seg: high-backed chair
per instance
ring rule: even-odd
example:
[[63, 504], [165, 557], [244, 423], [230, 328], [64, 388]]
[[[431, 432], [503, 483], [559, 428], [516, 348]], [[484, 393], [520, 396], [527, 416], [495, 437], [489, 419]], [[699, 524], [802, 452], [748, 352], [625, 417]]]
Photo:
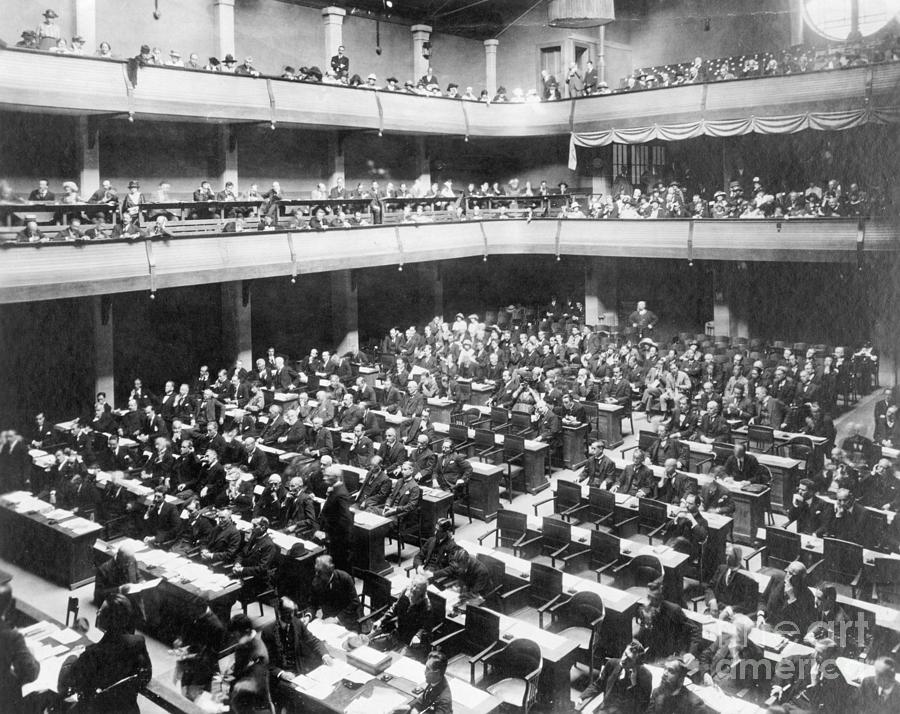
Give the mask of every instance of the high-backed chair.
[[637, 589], [643, 595], [649, 583], [663, 577], [663, 567], [657, 556], [644, 554], [635, 556], [625, 563], [613, 568], [615, 587], [633, 592]]
[[578, 518], [583, 522], [591, 522], [597, 530], [603, 527], [608, 528], [616, 535], [622, 537], [630, 537], [638, 532], [639, 516], [632, 516], [616, 521], [616, 507], [615, 494], [599, 487], [590, 487], [586, 514], [582, 512]]
[[621, 544], [618, 536], [600, 530], [596, 530], [591, 532], [591, 567], [596, 574], [597, 582], [602, 582], [602, 574], [612, 574], [612, 569], [621, 564]]
[[587, 504], [583, 503], [580, 483], [560, 480], [556, 483], [557, 489], [548, 497], [533, 503], [534, 513], [537, 517], [539, 506], [553, 501], [553, 513], [567, 521], [577, 516], [583, 511], [587, 510]]
[[622, 449], [620, 453], [624, 456], [626, 453], [635, 449], [639, 449], [646, 454], [657, 438], [657, 433], [653, 431], [641, 429], [638, 433], [638, 441], [636, 445]]
[[369, 571], [363, 571], [357, 575], [363, 580], [363, 590], [360, 598], [361, 602], [362, 614], [358, 619], [356, 625], [358, 632], [369, 632], [374, 622], [378, 621], [389, 608], [394, 600], [391, 594], [391, 581], [384, 577]]
[[529, 578], [523, 578], [507, 573], [504, 563], [500, 560], [487, 554], [479, 553], [475, 558], [484, 564], [490, 575], [494, 587], [484, 598], [485, 604], [489, 607], [505, 614], [509, 614], [524, 607], [527, 603], [530, 584]]
[[499, 615], [485, 608], [469, 604], [466, 608], [465, 623], [461, 629], [457, 629], [433, 641], [432, 647], [445, 653], [451, 663], [464, 657], [469, 666], [470, 681], [474, 683], [476, 665], [501, 644], [499, 634]]
[[664, 502], [648, 498], [640, 498], [638, 501], [638, 516], [639, 520], [638, 527], [639, 531], [647, 536], [650, 544], [653, 545], [653, 537], [658, 537], [662, 534], [669, 524], [668, 515], [668, 507]]
[[571, 641], [576, 642], [578, 646], [577, 655], [579, 661], [588, 666], [591, 673], [596, 665], [600, 647], [600, 631], [605, 615], [605, 610], [601, 597], [593, 592], [585, 591], [576, 593], [550, 610], [551, 621], [548, 629]]
[[[493, 534], [494, 538], [494, 547], [510, 549], [514, 552], [521, 547], [529, 534], [527, 527], [527, 518], [526, 514], [501, 508], [497, 513], [496, 527], [488, 531], [477, 539], [480, 545]], [[532, 545], [533, 550], [538, 549]]]
[[556, 567], [557, 561], [562, 562], [564, 570], [572, 562], [583, 559], [586, 563], [589, 557], [590, 549], [588, 544], [572, 542], [571, 524], [554, 517], [544, 517], [542, 522], [541, 541], [541, 551], [550, 557], [552, 566]]
[[896, 559], [877, 556], [874, 559], [872, 575], [872, 599], [880, 604], [896, 607], [900, 602], [900, 562]]
[[759, 549], [747, 555], [744, 559], [745, 567], [749, 570], [756, 569], [753, 563], [754, 559], [761, 556], [762, 564], [767, 571], [776, 572], [784, 570], [788, 564], [799, 558], [801, 551], [801, 537], [798, 533], [781, 528], [769, 526], [766, 530], [766, 545]]
[[528, 714], [537, 700], [539, 680], [543, 664], [541, 649], [538, 644], [530, 640], [517, 638], [485, 657], [483, 661], [485, 673], [482, 685], [486, 691], [501, 700], [504, 704], [503, 710], [517, 711]]
[[750, 424], [747, 429], [747, 445], [749, 450], [764, 453], [769, 453], [775, 446], [774, 427]]
[[863, 547], [859, 544], [833, 538], [825, 537], [823, 541], [823, 557], [822, 566], [824, 570], [823, 577], [839, 585], [848, 586], [851, 590], [851, 597], [856, 598], [861, 584], [863, 573]]
[[537, 562], [532, 562], [530, 575], [529, 604], [538, 610], [540, 627], [543, 628], [544, 613], [551, 607], [563, 599], [562, 585], [563, 577], [563, 571]]

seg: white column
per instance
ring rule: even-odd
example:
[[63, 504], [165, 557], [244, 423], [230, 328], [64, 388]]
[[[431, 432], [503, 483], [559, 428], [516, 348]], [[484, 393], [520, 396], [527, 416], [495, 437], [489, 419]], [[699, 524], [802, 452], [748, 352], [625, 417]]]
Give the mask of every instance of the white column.
[[215, 190], [221, 190], [225, 183], [229, 181], [234, 182], [236, 192], [241, 189], [238, 177], [238, 141], [233, 129], [229, 124], [218, 125], [217, 132], [218, 155], [220, 159], [220, 165], [222, 169], [219, 179], [219, 185]]
[[790, 16], [791, 42], [792, 46], [795, 45], [803, 44], [804, 40], [804, 4], [803, 0], [791, 0], [790, 5]]
[[332, 336], [335, 347], [335, 353], [342, 355], [349, 352], [357, 352], [359, 348], [358, 319], [358, 290], [353, 281], [352, 272], [348, 270], [339, 270], [331, 272], [332, 313]]
[[497, 88], [497, 56], [499, 40], [495, 39], [484, 40], [486, 73], [485, 78], [485, 86], [491, 99], [496, 94]]
[[89, 121], [87, 116], [82, 115], [77, 118], [76, 127], [76, 135], [77, 159], [79, 163], [79, 188], [82, 195], [88, 196], [100, 186], [99, 132], [95, 125]]
[[85, 42], [84, 46], [90, 55], [97, 49], [96, 30], [96, 0], [76, 0], [75, 5], [75, 34], [81, 36]]
[[427, 190], [431, 185], [430, 159], [427, 152], [427, 144], [426, 137], [419, 135], [414, 138], [415, 144], [415, 155], [416, 177], [419, 181], [421, 186]]
[[598, 49], [597, 64], [598, 82], [607, 82], [606, 63], [606, 51], [605, 26], [601, 25], [599, 28], [599, 36]]
[[252, 368], [252, 308], [250, 296], [250, 286], [242, 281], [229, 281], [221, 284], [222, 326], [223, 350], [226, 361], [235, 360], [241, 360], [246, 369]]
[[216, 47], [217, 57], [222, 58], [227, 54], [235, 54], [235, 27], [234, 12], [235, 0], [213, 0], [215, 20]]
[[112, 300], [110, 296], [93, 296], [90, 298], [93, 327], [93, 360], [95, 376], [95, 394], [99, 392], [106, 392], [107, 400], [114, 408], [115, 395], [114, 372], [114, 350]]
[[322, 8], [322, 13], [324, 24], [324, 46], [325, 56], [323, 69], [330, 67], [330, 58], [337, 54], [338, 47], [343, 44], [342, 33], [342, 28], [343, 20], [346, 12], [343, 8], [332, 6]]
[[330, 173], [329, 183], [327, 184], [329, 189], [335, 185], [338, 177], [345, 181], [345, 162], [339, 134], [336, 130], [328, 133], [327, 144], [327, 162], [326, 166]]
[[432, 60], [424, 58], [422, 54], [424, 43], [430, 40], [432, 27], [428, 25], [412, 25], [411, 29], [413, 40], [413, 81], [417, 82], [419, 78], [425, 75], [428, 68]]
[[588, 261], [585, 270], [585, 323], [594, 326], [602, 324], [608, 327], [618, 325], [617, 307], [618, 295], [618, 267], [614, 258], [595, 258]]

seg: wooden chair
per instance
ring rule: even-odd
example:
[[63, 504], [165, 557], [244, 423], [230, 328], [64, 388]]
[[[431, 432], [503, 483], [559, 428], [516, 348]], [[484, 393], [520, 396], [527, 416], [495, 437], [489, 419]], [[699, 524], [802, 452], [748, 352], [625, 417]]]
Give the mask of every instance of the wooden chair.
[[494, 536], [494, 548], [506, 548], [515, 552], [517, 548], [521, 547], [528, 534], [527, 525], [527, 514], [501, 508], [497, 513], [496, 527], [477, 538], [479, 545], [483, 545], [484, 541], [492, 535]]
[[541, 649], [538, 644], [530, 640], [517, 638], [486, 656], [483, 661], [484, 674], [481, 686], [489, 693], [501, 700], [504, 705], [503, 710], [519, 711], [528, 714], [537, 700], [538, 686], [543, 664]]
[[361, 633], [370, 631], [374, 622], [378, 621], [390, 607], [394, 600], [391, 594], [391, 581], [384, 577], [369, 571], [362, 571], [357, 574], [363, 580], [363, 587], [360, 599], [362, 612], [356, 623], [356, 630]]
[[589, 545], [571, 541], [571, 524], [562, 520], [552, 517], [544, 517], [542, 522], [541, 541], [541, 551], [550, 557], [552, 566], [556, 568], [556, 562], [561, 560], [564, 570], [571, 562], [583, 559], [587, 562], [590, 552]]
[[601, 597], [593, 592], [585, 591], [576, 593], [550, 610], [551, 619], [548, 629], [570, 641], [577, 643], [578, 647], [577, 653], [578, 661], [588, 666], [590, 676], [592, 674], [601, 649], [601, 629], [605, 616], [605, 610]]
[[852, 597], [856, 599], [863, 575], [863, 547], [859, 544], [833, 538], [825, 537], [823, 541], [823, 577], [837, 584], [850, 587]]
[[773, 573], [784, 570], [788, 564], [798, 559], [801, 552], [801, 537], [798, 533], [784, 529], [770, 526], [766, 528], [766, 545], [744, 557], [744, 567], [749, 570], [760, 569], [753, 563], [754, 559], [759, 558], [764, 569]]
[[660, 536], [669, 524], [667, 503], [648, 498], [641, 498], [638, 502], [638, 530], [647, 536], [649, 544], [653, 545], [653, 538]]
[[638, 441], [636, 445], [622, 449], [620, 452], [623, 457], [626, 453], [635, 449], [638, 449], [642, 451], [646, 454], [649, 449], [657, 439], [657, 433], [653, 431], [641, 429], [638, 433]]
[[583, 503], [580, 484], [559, 479], [556, 491], [548, 497], [533, 503], [534, 513], [537, 517], [539, 506], [552, 501], [554, 504], [553, 513], [566, 521], [570, 521], [575, 515], [587, 510], [587, 504]]
[[621, 564], [621, 546], [619, 537], [603, 531], [596, 530], [591, 532], [591, 567], [595, 572], [598, 582], [602, 582], [601, 576], [610, 573], [612, 568]]
[[877, 556], [874, 559], [872, 577], [872, 600], [878, 603], [896, 607], [900, 602], [900, 560]]
[[587, 508], [587, 515], [579, 515], [581, 522], [591, 522], [597, 530], [602, 526], [609, 528], [611, 532], [620, 537], [630, 537], [638, 532], [639, 516], [630, 516], [622, 520], [616, 521], [616, 508], [615, 495], [611, 492], [598, 487], [590, 487]]
[[539, 625], [543, 629], [544, 614], [554, 605], [564, 599], [562, 585], [563, 571], [541, 563], [532, 562], [530, 576], [529, 603], [537, 609], [539, 616]]
[[485, 604], [489, 607], [507, 615], [520, 609], [527, 604], [530, 582], [528, 578], [523, 578], [507, 573], [503, 561], [483, 553], [479, 553], [475, 558], [484, 564], [490, 575], [493, 587], [489, 593], [484, 596]]
[[445, 653], [451, 662], [461, 657], [468, 663], [470, 672], [470, 682], [475, 683], [475, 666], [500, 645], [499, 626], [500, 615], [477, 605], [466, 606], [465, 623], [463, 627], [433, 641], [431, 646]]
[[650, 555], [643, 554], [633, 557], [628, 561], [612, 569], [615, 587], [628, 591], [643, 590], [652, 582], [663, 577], [663, 566], [657, 557]]

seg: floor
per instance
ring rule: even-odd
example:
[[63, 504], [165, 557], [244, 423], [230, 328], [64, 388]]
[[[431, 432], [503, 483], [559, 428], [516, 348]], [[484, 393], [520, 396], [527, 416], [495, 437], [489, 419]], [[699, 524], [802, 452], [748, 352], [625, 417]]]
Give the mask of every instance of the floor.
[[[16, 597], [60, 620], [64, 620], [68, 596], [73, 595], [80, 599], [81, 613], [92, 625], [96, 615], [96, 609], [91, 602], [93, 586], [87, 585], [69, 593], [65, 589], [50, 583], [16, 566], [0, 560], [0, 567], [14, 575], [12, 583]], [[880, 397], [880, 389], [856, 402], [852, 408], [835, 419], [839, 444], [849, 432], [849, 425], [858, 421], [862, 426], [862, 433], [872, 436], [872, 415], [873, 405]], [[148, 637], [147, 644], [157, 677], [173, 670], [174, 662], [168, 646]], [[489, 530], [492, 526], [477, 520], [470, 525], [463, 516], [457, 516], [457, 539], [472, 541]], [[516, 496], [511, 504], [504, 499], [502, 503], [503, 508], [510, 508], [517, 511], [531, 513], [534, 502], [546, 498], [550, 492], [546, 490], [541, 494], [535, 495], [523, 494]], [[404, 549], [402, 565], [394, 569], [391, 578], [405, 578], [405, 568], [411, 565], [415, 549], [409, 546]], [[585, 672], [576, 668], [573, 672], [573, 697], [587, 685]], [[881, 385], [890, 384], [893, 377], [892, 365], [886, 362], [881, 364]], [[643, 413], [634, 413], [635, 434], [640, 430], [650, 428]], [[141, 711], [151, 714], [164, 711], [146, 700], [140, 699]], [[626, 434], [624, 444], [619, 448], [626, 448], [636, 443], [636, 435]], [[388, 544], [388, 552], [396, 553], [396, 547]], [[265, 617], [271, 617], [271, 611], [267, 608]], [[100, 635], [95, 629], [88, 636]], [[537, 624], [536, 615], [533, 624]]]

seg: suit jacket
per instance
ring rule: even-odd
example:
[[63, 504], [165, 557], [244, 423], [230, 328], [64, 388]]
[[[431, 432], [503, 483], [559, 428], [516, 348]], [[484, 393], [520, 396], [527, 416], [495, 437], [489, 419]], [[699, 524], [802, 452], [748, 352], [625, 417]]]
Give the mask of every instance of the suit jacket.
[[251, 578], [268, 579], [275, 566], [275, 560], [278, 550], [267, 532], [254, 540], [246, 542], [239, 553], [236, 562], [241, 564], [242, 568], [241, 579]]
[[729, 605], [735, 613], [754, 615], [758, 602], [758, 587], [755, 580], [740, 571], [733, 572], [730, 577], [730, 582], [726, 583], [729, 571], [727, 564], [722, 564], [717, 569], [707, 588], [707, 598], [714, 597], [717, 601], [720, 610]]
[[440, 488], [447, 490], [452, 490], [457, 481], [460, 479], [467, 483], [472, 472], [472, 467], [468, 460], [460, 453], [456, 452], [446, 456], [442, 453], [437, 456], [436, 462], [434, 468], [434, 476]]
[[284, 438], [285, 441], [277, 440], [275, 444], [276, 448], [284, 449], [288, 451], [296, 450], [306, 443], [308, 430], [306, 425], [299, 419], [294, 424], [289, 426], [284, 432], [280, 434], [279, 439]]
[[758, 460], [755, 456], [749, 453], [745, 453], [740, 463], [734, 454], [728, 456], [725, 462], [725, 470], [727, 475], [732, 477], [736, 481], [747, 481], [751, 483], [759, 483], [762, 475]]
[[329, 580], [325, 580], [317, 576], [313, 579], [310, 595], [310, 609], [314, 612], [321, 608], [323, 618], [336, 617], [344, 627], [356, 627], [356, 621], [359, 616], [360, 604], [353, 577], [341, 570], [336, 569]]
[[423, 409], [427, 404], [425, 396], [420, 392], [418, 392], [414, 395], [408, 395], [404, 400], [400, 412], [404, 417], [420, 416]]
[[844, 714], [848, 711], [853, 698], [853, 690], [836, 668], [826, 676], [822, 677], [817, 685], [810, 687], [814, 659], [813, 655], [791, 655], [780, 660], [775, 670], [774, 684], [783, 687], [790, 687], [794, 697], [789, 697], [784, 701], [790, 701], [802, 693], [804, 698], [797, 701], [799, 708], [825, 714]]
[[666, 460], [670, 458], [679, 459], [679, 451], [680, 445], [678, 440], [669, 437], [664, 445], [661, 439], [657, 438], [650, 447], [647, 452], [652, 464], [657, 465], [664, 465]]
[[896, 683], [885, 699], [878, 695], [878, 686], [873, 675], [863, 678], [856, 696], [856, 711], [862, 714], [896, 714], [900, 709], [900, 687]]
[[163, 502], [162, 506], [150, 505], [144, 515], [143, 520], [144, 536], [154, 536], [158, 544], [174, 540], [177, 536], [179, 528], [179, 517], [178, 510], [174, 504], [167, 502]]
[[428, 711], [432, 714], [452, 714], [453, 710], [452, 705], [452, 695], [447, 678], [443, 677], [439, 683], [433, 686], [427, 685], [421, 695], [410, 704], [420, 712]]
[[353, 522], [353, 517], [350, 511], [351, 499], [346, 487], [341, 481], [329, 488], [319, 516], [319, 527], [332, 543], [349, 544], [350, 540], [350, 534]]
[[285, 420], [282, 414], [278, 414], [275, 418], [271, 418], [262, 431], [259, 436], [260, 440], [267, 445], [275, 443], [278, 438], [286, 433], [290, 427]]
[[805, 587], [796, 593], [796, 600], [792, 603], [788, 602], [785, 591], [784, 574], [776, 574], [771, 580], [762, 596], [759, 610], [763, 611], [768, 624], [774, 627], [783, 622], [796, 624], [801, 637], [807, 632], [814, 619], [816, 612], [814, 598], [809, 589]]
[[335, 424], [343, 431], [352, 431], [355, 426], [363, 421], [363, 414], [358, 405], [351, 405], [348, 407], [339, 407], [335, 416]]
[[407, 457], [406, 450], [399, 441], [395, 441], [391, 447], [386, 441], [381, 443], [378, 454], [382, 459], [382, 467], [389, 472], [398, 469]]
[[272, 385], [276, 391], [287, 391], [292, 387], [297, 376], [297, 373], [287, 367], [283, 367], [282, 369], [274, 371], [272, 375]]
[[230, 563], [234, 561], [241, 546], [242, 537], [236, 526], [233, 522], [228, 522], [223, 526], [216, 523], [205, 544], [205, 548], [211, 552], [214, 560]]
[[799, 506], [795, 506], [792, 502], [787, 515], [790, 522], [797, 521], [797, 532], [810, 535], [822, 531], [830, 517], [830, 505], [814, 496], [809, 502], [803, 500]]
[[603, 454], [600, 459], [591, 458], [586, 462], [585, 467], [580, 480], [587, 480], [590, 487], [600, 487], [608, 489], [616, 482], [616, 467], [614, 462], [607, 456]]
[[731, 497], [729, 489], [723, 485], [717, 480], [702, 485], [700, 492], [701, 503], [704, 511], [714, 511], [723, 515], [732, 516], [736, 507], [734, 502]]
[[603, 714], [643, 714], [648, 706], [652, 690], [652, 677], [649, 670], [642, 664], [636, 669], [636, 681], [633, 685], [630, 677], [621, 678], [623, 668], [618, 658], [608, 658], [602, 666], [598, 676], [581, 695], [582, 699], [589, 700], [603, 692], [604, 700], [598, 711]]
[[268, 476], [271, 472], [268, 461], [267, 455], [255, 447], [249, 454], [245, 452], [240, 460], [240, 464], [244, 464], [248, 467], [248, 471], [253, 474], [259, 483]]
[[559, 445], [562, 439], [562, 425], [560, 419], [551, 409], [537, 421], [538, 435], [542, 441], [546, 442], [553, 448]]
[[[125, 714], [139, 714], [140, 710], [137, 703], [138, 692], [152, 678], [152, 665], [143, 635], [106, 633], [98, 643], [89, 646], [72, 666], [70, 675], [72, 685], [79, 694], [79, 703], [86, 705], [83, 711], [99, 714], [103, 712], [113, 712]], [[127, 685], [116, 687], [106, 694], [96, 695], [97, 690], [105, 688], [132, 675], [138, 675], [137, 680]]]
[[785, 408], [783, 403], [774, 397], [770, 395], [765, 402], [758, 401], [754, 403], [753, 421], [759, 425], [768, 426], [779, 429], [785, 420]]
[[852, 510], [839, 518], [835, 516], [834, 507], [827, 508], [824, 514], [824, 527], [820, 528], [821, 535], [860, 544], [867, 548], [874, 544], [874, 536], [865, 507], [855, 502]]
[[421, 496], [421, 490], [414, 480], [404, 481], [402, 478], [397, 480], [385, 504], [385, 508], [393, 508], [397, 509], [394, 514], [398, 519], [416, 511], [418, 508]]
[[431, 482], [433, 473], [436, 467], [437, 459], [436, 455], [427, 445], [426, 448], [421, 450], [417, 446], [409, 456], [409, 460], [413, 462], [417, 474], [421, 474], [421, 480], [427, 484]]
[[372, 457], [374, 454], [374, 443], [368, 436], [364, 435], [354, 444], [350, 446], [349, 453], [350, 464], [359, 468], [368, 468]]
[[618, 492], [634, 495], [641, 489], [648, 495], [652, 497], [656, 495], [656, 488], [657, 480], [654, 476], [652, 471], [646, 466], [642, 464], [636, 469], [634, 464], [628, 464], [624, 469], [617, 482], [618, 488]]
[[269, 655], [265, 645], [260, 638], [255, 636], [248, 644], [242, 645], [235, 649], [233, 671], [235, 681], [232, 687], [232, 696], [234, 700], [236, 692], [241, 692], [247, 708], [240, 711], [272, 712], [269, 683]]
[[680, 438], [689, 438], [696, 430], [698, 419], [695, 411], [689, 408], [686, 413], [681, 412], [676, 406], [669, 424], [673, 437]]
[[309, 493], [303, 492], [295, 496], [289, 495], [283, 500], [279, 522], [285, 527], [294, 526], [296, 530], [302, 534], [314, 530], [317, 525], [315, 511], [315, 501]]
[[695, 433], [695, 439], [701, 436], [712, 438], [718, 442], [726, 442], [730, 441], [731, 428], [721, 412], [714, 417], [708, 413], [701, 418]]
[[22, 710], [22, 685], [30, 683], [36, 679], [40, 670], [40, 665], [31, 653], [26, 644], [23, 635], [17, 630], [10, 627], [5, 621], [0, 621], [0, 699], [12, 714], [19, 714]]
[[260, 633], [260, 637], [269, 655], [269, 672], [273, 681], [278, 679], [282, 672], [287, 671], [293, 674], [300, 674], [309, 672], [322, 664], [322, 656], [328, 654], [327, 646], [309, 631], [303, 619], [296, 615], [291, 620], [290, 645], [294, 653], [294, 665], [289, 670], [284, 649], [284, 639], [280, 631], [281, 625], [277, 618], [263, 627]]
[[364, 510], [370, 510], [375, 507], [382, 507], [390, 494], [392, 487], [391, 480], [385, 472], [379, 468], [377, 472], [370, 470], [361, 486], [359, 491], [356, 496], [356, 503]]
[[333, 440], [332, 433], [324, 426], [317, 431], [311, 430], [308, 434], [309, 448], [311, 453], [317, 456], [330, 455], [333, 453]]

